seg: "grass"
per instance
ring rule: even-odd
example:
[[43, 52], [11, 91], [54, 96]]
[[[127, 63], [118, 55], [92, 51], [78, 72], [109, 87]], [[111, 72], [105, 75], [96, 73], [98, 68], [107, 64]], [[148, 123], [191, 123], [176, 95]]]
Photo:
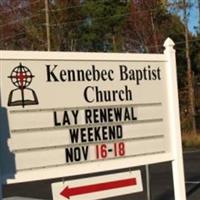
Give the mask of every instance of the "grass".
[[183, 148], [196, 148], [200, 149], [200, 133], [195, 134], [193, 133], [183, 133], [182, 136], [182, 140]]

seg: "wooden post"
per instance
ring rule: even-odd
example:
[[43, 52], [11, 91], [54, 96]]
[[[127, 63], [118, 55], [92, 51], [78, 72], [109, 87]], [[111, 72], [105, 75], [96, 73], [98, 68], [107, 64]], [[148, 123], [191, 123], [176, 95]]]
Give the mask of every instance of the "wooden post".
[[50, 31], [49, 18], [49, 7], [48, 0], [45, 0], [45, 10], [46, 24], [46, 29], [47, 43], [47, 51], [50, 51], [51, 49], [50, 35]]
[[167, 85], [168, 99], [167, 99], [169, 107], [168, 106], [169, 117], [168, 121], [169, 125], [170, 137], [171, 148], [173, 157], [172, 164], [173, 180], [174, 186], [175, 200], [186, 200], [185, 180], [184, 176], [183, 157], [182, 146], [181, 137], [180, 120], [179, 113], [178, 92], [178, 86], [173, 84], [177, 82], [176, 63], [174, 45], [175, 45], [173, 41], [169, 38], [165, 41], [164, 45], [165, 49], [164, 53], [166, 57], [167, 61], [166, 72], [167, 76]]

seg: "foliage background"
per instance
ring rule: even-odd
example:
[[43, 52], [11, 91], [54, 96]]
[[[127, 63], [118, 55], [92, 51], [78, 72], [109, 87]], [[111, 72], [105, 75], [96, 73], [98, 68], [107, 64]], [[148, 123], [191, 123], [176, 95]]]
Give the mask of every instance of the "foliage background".
[[[0, 49], [5, 50], [38, 50], [47, 51], [47, 39], [46, 28], [49, 28], [50, 32], [51, 51], [115, 52], [157, 53], [163, 52], [163, 42], [167, 37], [171, 37], [176, 44], [177, 56], [179, 90], [181, 118], [183, 132], [191, 132], [191, 119], [189, 115], [188, 103], [188, 97], [187, 66], [185, 52], [185, 25], [180, 16], [184, 8], [190, 10], [190, 4], [185, 7], [181, 6], [182, 0], [166, 1], [168, 0], [72, 0], [48, 0], [48, 10], [45, 6], [45, 0], [0, 0]], [[192, 64], [193, 82], [195, 94], [195, 103], [197, 126], [200, 130], [200, 34], [198, 24], [196, 33], [189, 33], [190, 56]], [[49, 24], [46, 23], [45, 13], [49, 15]]]

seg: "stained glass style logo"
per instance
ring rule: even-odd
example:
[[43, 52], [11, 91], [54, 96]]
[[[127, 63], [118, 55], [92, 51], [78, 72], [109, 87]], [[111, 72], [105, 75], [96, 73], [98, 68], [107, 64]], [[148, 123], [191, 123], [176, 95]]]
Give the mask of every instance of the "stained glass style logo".
[[39, 104], [37, 96], [34, 90], [30, 88], [29, 87], [34, 77], [35, 77], [27, 67], [22, 65], [22, 63], [20, 63], [19, 66], [15, 67], [12, 71], [10, 75], [10, 76], [7, 77], [11, 79], [11, 81], [16, 88], [16, 89], [11, 90], [8, 100], [8, 106], [20, 106], [24, 107], [30, 105], [34, 105]]

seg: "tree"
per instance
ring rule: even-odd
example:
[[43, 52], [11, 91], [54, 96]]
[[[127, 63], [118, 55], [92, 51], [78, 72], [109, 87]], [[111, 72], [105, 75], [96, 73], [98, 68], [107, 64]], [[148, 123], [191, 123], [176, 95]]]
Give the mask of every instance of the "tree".
[[[7, 42], [10, 38], [11, 37], [16, 37], [14, 36], [18, 35], [17, 30], [19, 27], [19, 26], [17, 23], [18, 20], [15, 19], [18, 19], [13, 17], [14, 12], [15, 14], [19, 12], [19, 10], [18, 12], [20, 2], [18, 1], [13, 2], [9, 1], [1, 1], [0, 8], [0, 28], [1, 36], [0, 41], [1, 49], [8, 49], [10, 48], [10, 44]], [[20, 18], [21, 18], [20, 14], [19, 17]], [[15, 43], [15, 42], [16, 41], [12, 42]], [[14, 46], [13, 43], [12, 46]]]
[[28, 1], [23, 0], [23, 1], [19, 0], [13, 1], [9, 0], [7, 1], [2, 1], [1, 5], [2, 13], [1, 11], [2, 26], [0, 26], [0, 30], [3, 36], [0, 44], [2, 49], [12, 49], [27, 50], [25, 49], [32, 50], [40, 50], [44, 49], [44, 39], [43, 35], [44, 31], [44, 26], [43, 28], [42, 23], [44, 23], [44, 19], [43, 12], [44, 6], [37, 1], [32, 0]]
[[61, 51], [76, 51], [77, 49], [77, 44], [79, 28], [80, 23], [82, 19], [82, 17], [80, 13], [81, 7], [81, 5], [80, 0], [58, 0], [49, 5], [50, 24], [51, 34], [52, 50]]
[[[181, 51], [185, 53], [185, 59], [183, 56], [182, 70], [183, 68], [182, 72], [184, 72], [185, 81], [184, 85], [185, 87], [185, 91], [183, 90], [180, 92], [184, 94], [180, 96], [181, 101], [186, 98], [182, 98], [187, 96], [186, 100], [187, 99], [184, 103], [182, 101], [182, 105], [184, 105], [184, 111], [186, 111], [184, 117], [186, 119], [185, 121], [189, 122], [190, 126], [190, 131], [196, 133], [196, 122], [195, 117], [196, 119], [195, 102], [194, 86], [193, 84], [195, 80], [193, 75], [195, 74], [195, 70], [197, 67], [195, 61], [198, 56], [197, 57], [199, 49], [193, 48], [197, 45], [193, 42], [195, 42], [197, 38], [190, 33], [188, 29], [188, 18], [191, 5], [192, 7], [192, 3], [191, 1], [183, 0], [178, 0], [171, 4], [172, 5], [177, 13], [183, 12], [183, 16], [184, 32], [183, 30], [184, 35], [184, 39], [185, 43], [184, 44], [183, 51]], [[192, 54], [193, 55], [193, 59], [191, 59]], [[196, 49], [196, 52], [192, 51]]]
[[78, 50], [83, 51], [114, 51], [114, 52], [122, 50], [122, 39], [123, 35], [122, 34], [124, 22], [128, 16], [129, 8], [129, 3], [125, 1], [117, 0], [106, 0], [102, 1], [96, 0], [85, 0], [82, 4], [82, 10], [81, 10], [84, 21], [80, 24], [79, 35]]
[[195, 104], [194, 88], [193, 85], [193, 75], [191, 62], [190, 55], [189, 40], [188, 27], [188, 23], [187, 6], [187, 0], [183, 0], [184, 19], [185, 27], [185, 43], [186, 51], [187, 69], [187, 73], [188, 91], [188, 97], [189, 103], [188, 108], [190, 117], [192, 124], [192, 130], [194, 133], [195, 134], [197, 133], [196, 128], [196, 122], [195, 115], [196, 117]]
[[134, 0], [132, 1], [131, 2], [131, 13], [128, 21], [128, 25], [126, 30], [126, 34], [128, 39], [126, 43], [127, 49], [128, 51], [139, 52], [160, 52], [161, 48], [160, 49], [159, 44], [163, 41], [162, 36], [162, 34], [159, 29], [159, 23], [164, 19], [167, 12], [166, 8], [161, 0], [142, 0], [140, 1]]

